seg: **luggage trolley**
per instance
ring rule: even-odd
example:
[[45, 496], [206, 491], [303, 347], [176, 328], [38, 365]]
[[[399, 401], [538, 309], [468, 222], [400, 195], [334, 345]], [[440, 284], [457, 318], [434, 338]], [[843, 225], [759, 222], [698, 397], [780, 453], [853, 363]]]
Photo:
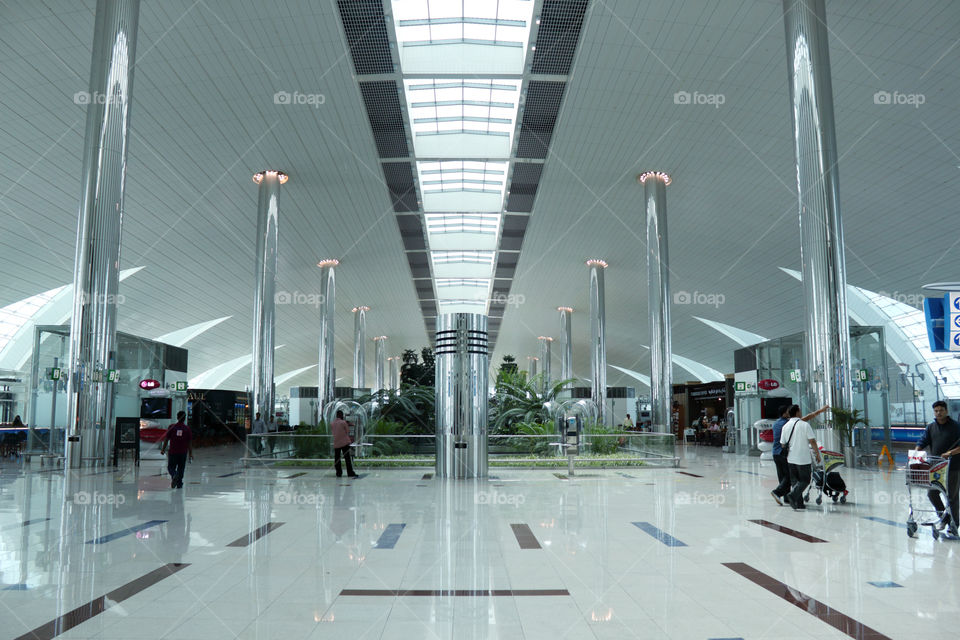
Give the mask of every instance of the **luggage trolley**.
[[[924, 459], [916, 458], [910, 458], [906, 469], [906, 481], [910, 511], [907, 520], [907, 535], [914, 538], [919, 526], [929, 526], [934, 539], [938, 539], [940, 535], [939, 529], [947, 520], [948, 515], [952, 518], [950, 503], [947, 493], [948, 472], [949, 462], [944, 458], [933, 456], [928, 456]], [[925, 500], [927, 491], [937, 491], [941, 495], [941, 499], [945, 507], [944, 513], [938, 515], [935, 509], [925, 509], [915, 508], [913, 501], [913, 492], [923, 490]], [[915, 512], [919, 514], [934, 514], [934, 518], [918, 523], [914, 516]]]
[[841, 476], [834, 470], [844, 465], [844, 456], [836, 452], [820, 449], [821, 463], [813, 472], [811, 485], [807, 488], [804, 500], [808, 502], [812, 488], [817, 487], [818, 495], [816, 499], [816, 504], [821, 505], [824, 493], [835, 502], [845, 503], [849, 492]]

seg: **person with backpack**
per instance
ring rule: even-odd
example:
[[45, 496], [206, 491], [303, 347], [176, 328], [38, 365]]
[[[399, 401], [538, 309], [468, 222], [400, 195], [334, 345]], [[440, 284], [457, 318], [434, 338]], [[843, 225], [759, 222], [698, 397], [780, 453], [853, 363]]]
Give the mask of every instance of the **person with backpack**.
[[789, 469], [792, 488], [786, 498], [794, 510], [802, 510], [806, 508], [803, 498], [803, 492], [810, 483], [812, 472], [812, 465], [810, 456], [809, 445], [818, 464], [820, 460], [820, 454], [813, 430], [808, 420], [829, 409], [829, 405], [825, 405], [816, 411], [800, 418], [800, 407], [794, 403], [787, 411], [788, 420], [782, 429], [780, 441], [781, 445], [781, 455], [786, 455]]
[[[781, 409], [781, 417], [773, 424], [773, 432], [774, 438], [772, 452], [778, 478], [778, 486], [770, 493], [778, 505], [782, 507], [782, 501], [789, 493], [791, 489], [791, 476], [786, 452], [782, 451], [781, 437], [783, 428], [789, 420], [789, 411], [792, 405], [783, 405]], [[807, 422], [826, 409], [826, 407], [804, 416], [800, 420]]]

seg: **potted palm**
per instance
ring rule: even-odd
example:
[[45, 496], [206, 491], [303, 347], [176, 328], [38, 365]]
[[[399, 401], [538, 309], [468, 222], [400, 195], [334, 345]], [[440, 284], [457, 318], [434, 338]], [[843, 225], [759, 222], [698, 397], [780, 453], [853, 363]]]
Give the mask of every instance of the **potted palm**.
[[869, 427], [868, 421], [859, 409], [848, 409], [840, 407], [831, 407], [832, 427], [841, 443], [846, 467], [853, 468], [856, 464], [856, 446], [853, 437], [855, 430], [858, 426]]

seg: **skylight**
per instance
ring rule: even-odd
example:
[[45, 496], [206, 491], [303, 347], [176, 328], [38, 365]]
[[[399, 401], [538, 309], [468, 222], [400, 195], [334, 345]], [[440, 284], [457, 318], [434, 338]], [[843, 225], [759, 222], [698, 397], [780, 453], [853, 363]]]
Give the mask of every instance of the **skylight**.
[[417, 168], [423, 200], [423, 208], [425, 212], [501, 212], [506, 186], [507, 162], [492, 162], [461, 160], [447, 160], [445, 161], [417, 161]]
[[407, 74], [441, 73], [446, 74], [500, 73], [522, 74], [528, 47], [534, 1], [528, 0], [391, 0], [392, 7], [403, 72]]
[[2, 350], [18, 331], [24, 325], [65, 287], [61, 286], [29, 297], [1, 308], [0, 309], [0, 350]]
[[430, 248], [436, 250], [496, 250], [500, 226], [500, 214], [425, 214], [428, 239]]
[[404, 79], [405, 95], [414, 136], [415, 154], [421, 158], [463, 157], [468, 158], [509, 158], [518, 108], [520, 88], [520, 80], [461, 79], [449, 80], [417, 80]]
[[434, 275], [437, 280], [446, 278], [459, 279], [478, 279], [483, 278], [487, 279], [492, 278], [495, 255], [495, 251], [461, 251], [433, 250], [431, 254]]

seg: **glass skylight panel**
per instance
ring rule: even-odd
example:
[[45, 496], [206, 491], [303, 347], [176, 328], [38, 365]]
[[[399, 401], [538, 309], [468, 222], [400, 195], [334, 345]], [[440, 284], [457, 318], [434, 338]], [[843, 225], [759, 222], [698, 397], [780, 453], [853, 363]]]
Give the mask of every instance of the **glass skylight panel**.
[[502, 209], [506, 186], [507, 162], [492, 162], [461, 160], [447, 161], [417, 161], [417, 169], [423, 200], [423, 210], [428, 213], [491, 212], [499, 213]]
[[487, 301], [492, 280], [488, 278], [436, 278], [435, 284], [438, 301], [453, 300]]
[[0, 308], [0, 349], [1, 351], [20, 329], [57, 294], [66, 287], [61, 286], [27, 298]]
[[439, 251], [433, 250], [431, 254], [434, 277], [438, 280], [445, 278], [467, 279], [492, 278], [495, 255], [495, 251]]
[[446, 74], [497, 73], [522, 74], [528, 48], [534, 1], [530, 0], [392, 0], [391, 4], [400, 53], [401, 66], [405, 74], [442, 73]]
[[498, 242], [501, 216], [497, 214], [425, 214], [428, 240], [430, 248], [436, 250], [496, 250]]
[[415, 152], [418, 157], [507, 158], [510, 154], [519, 100], [520, 80], [463, 79], [449, 80], [418, 80], [404, 79], [404, 87], [409, 116], [413, 131]]

